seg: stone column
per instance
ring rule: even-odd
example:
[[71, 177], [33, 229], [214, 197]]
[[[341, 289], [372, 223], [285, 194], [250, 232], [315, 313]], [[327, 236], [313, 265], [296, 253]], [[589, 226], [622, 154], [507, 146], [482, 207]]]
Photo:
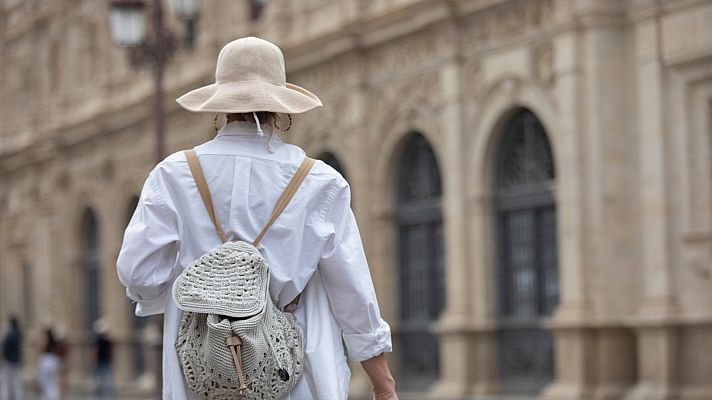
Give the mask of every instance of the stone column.
[[588, 227], [585, 215], [587, 208], [586, 174], [582, 138], [584, 128], [579, 118], [582, 93], [584, 89], [581, 73], [581, 50], [579, 44], [579, 32], [570, 31], [559, 34], [553, 41], [555, 82], [553, 90], [559, 106], [557, 123], [548, 133], [554, 136], [554, 156], [557, 170], [555, 197], [557, 206], [560, 289], [560, 304], [550, 324], [555, 340], [555, 380], [539, 397], [548, 400], [572, 400], [583, 399], [588, 396], [591, 373], [589, 365], [593, 355], [593, 338], [590, 331], [586, 326], [592, 315], [588, 286], [586, 280], [586, 232]]
[[[635, 105], [630, 102], [634, 89], [633, 58], [630, 26], [621, 9], [608, 5], [593, 13], [581, 16], [581, 22], [584, 27], [579, 36], [582, 86], [580, 111], [581, 115], [580, 131], [582, 162], [586, 177], [585, 238], [586, 279], [591, 282], [589, 295], [596, 300], [596, 323], [586, 327], [593, 339], [593, 358], [582, 366], [592, 390], [592, 398], [599, 400], [619, 399], [634, 383], [636, 354], [634, 338], [629, 328], [623, 325], [622, 318], [630, 314], [633, 307], [627, 306], [637, 299], [635, 268], [630, 268], [640, 263], [636, 252], [615, 250], [635, 248], [640, 232], [637, 206], [631, 199], [636, 198], [637, 169], [631, 161], [635, 154], [637, 142], [631, 133], [634, 126]], [[630, 274], [619, 274], [628, 269]], [[595, 284], [605, 280], [605, 285]]]
[[[345, 126], [336, 133], [342, 137], [338, 140], [349, 149], [352, 162], [348, 163], [352, 168], [346, 170], [352, 191], [352, 208], [357, 219], [362, 240], [369, 264], [373, 283], [376, 291], [382, 317], [393, 327], [396, 320], [396, 314], [389, 306], [394, 304], [393, 289], [395, 284], [390, 263], [384, 259], [380, 240], [375, 238], [390, 238], [386, 232], [392, 226], [388, 223], [392, 220], [386, 215], [381, 218], [369, 218], [374, 212], [374, 204], [382, 204], [381, 197], [375, 195], [373, 188], [375, 183], [372, 176], [374, 159], [367, 140], [369, 126], [367, 116], [368, 97], [365, 87], [359, 83], [359, 87], [351, 88], [352, 92], [345, 101], [352, 106], [349, 112], [335, 117]], [[349, 362], [352, 373], [350, 393], [354, 398], [370, 398], [372, 394], [372, 384], [359, 362]], [[387, 356], [392, 372], [395, 362], [392, 352]]]
[[[471, 362], [473, 366], [475, 375], [472, 380], [470, 390], [474, 395], [493, 395], [499, 392], [498, 353], [496, 322], [496, 286], [495, 271], [496, 261], [494, 256], [496, 244], [494, 240], [495, 225], [487, 185], [487, 180], [474, 182], [475, 191], [467, 194], [468, 199], [466, 214], [469, 227], [471, 234], [468, 249], [471, 273], [468, 281], [471, 286], [472, 295], [469, 301], [473, 345]], [[486, 135], [490, 132], [475, 132], [479, 135]]]
[[112, 362], [114, 383], [118, 388], [125, 387], [133, 380], [132, 363], [132, 330], [130, 301], [126, 298], [124, 288], [118, 280], [115, 266], [122, 239], [123, 229], [126, 223], [126, 212], [128, 204], [115, 204], [115, 199], [128, 198], [110, 190], [105, 190], [106, 196], [100, 198], [101, 203], [97, 207], [97, 215], [99, 219], [100, 239], [100, 287], [101, 317], [107, 321], [109, 326], [108, 337], [112, 340], [114, 349]]
[[639, 6], [635, 13], [635, 54], [637, 65], [638, 132], [640, 153], [640, 209], [642, 222], [641, 231], [643, 299], [638, 310], [637, 333], [639, 382], [625, 399], [632, 400], [664, 400], [676, 398], [674, 383], [676, 375], [677, 345], [677, 331], [670, 321], [678, 312], [673, 285], [673, 277], [671, 269], [671, 244], [666, 179], [668, 158], [666, 154], [668, 130], [665, 120], [667, 112], [667, 75], [662, 60], [660, 13], [656, 2], [651, 1]]
[[472, 334], [469, 329], [470, 299], [472, 291], [469, 286], [468, 259], [469, 240], [467, 228], [465, 197], [465, 169], [461, 167], [466, 165], [464, 157], [463, 128], [462, 77], [463, 69], [461, 60], [454, 58], [452, 63], [442, 67], [440, 71], [440, 78], [442, 93], [441, 126], [443, 130], [440, 134], [444, 141], [444, 145], [440, 160], [441, 177], [444, 184], [443, 191], [443, 219], [446, 268], [446, 307], [441, 316], [437, 328], [440, 344], [440, 378], [431, 390], [431, 397], [436, 399], [458, 397], [468, 394], [475, 370], [472, 360], [473, 345]]

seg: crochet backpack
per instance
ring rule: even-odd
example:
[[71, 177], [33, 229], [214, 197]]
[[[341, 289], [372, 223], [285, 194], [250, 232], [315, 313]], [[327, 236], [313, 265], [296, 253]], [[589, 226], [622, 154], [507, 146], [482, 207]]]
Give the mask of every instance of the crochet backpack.
[[313, 166], [314, 160], [306, 157], [277, 202], [268, 222], [253, 243], [242, 241], [228, 241], [215, 213], [208, 187], [195, 151], [191, 149], [185, 152], [191, 171], [209, 215], [223, 244], [204, 254], [185, 268], [173, 285], [173, 299], [183, 314], [176, 342], [176, 348], [184, 375], [189, 389], [204, 399], [278, 399], [291, 390], [303, 374], [303, 334], [290, 311], [295, 311], [299, 299], [298, 295], [282, 312], [271, 298], [269, 292], [270, 273], [268, 264], [256, 248], [272, 224], [285, 208]]

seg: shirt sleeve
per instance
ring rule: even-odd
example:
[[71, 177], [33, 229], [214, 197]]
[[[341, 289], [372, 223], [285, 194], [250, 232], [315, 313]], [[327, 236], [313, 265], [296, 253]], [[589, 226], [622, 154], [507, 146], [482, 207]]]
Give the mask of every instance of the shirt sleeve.
[[119, 279], [126, 288], [126, 296], [137, 303], [136, 316], [145, 316], [164, 313], [166, 302], [165, 294], [170, 292], [170, 286], [176, 275], [175, 267], [179, 245], [178, 217], [171, 203], [167, 203], [168, 197], [161, 194], [166, 192], [165, 184], [158, 178], [158, 170], [153, 170], [143, 187], [136, 209], [126, 229], [117, 261], [117, 271]]
[[355, 217], [350, 207], [350, 188], [343, 179], [333, 193], [333, 199], [324, 217], [324, 221], [330, 232], [330, 236], [321, 256], [318, 268], [324, 280], [325, 289], [335, 317], [343, 332], [343, 337], [350, 358], [355, 361], [364, 361], [385, 352], [392, 351], [390, 328], [386, 321], [382, 319]]

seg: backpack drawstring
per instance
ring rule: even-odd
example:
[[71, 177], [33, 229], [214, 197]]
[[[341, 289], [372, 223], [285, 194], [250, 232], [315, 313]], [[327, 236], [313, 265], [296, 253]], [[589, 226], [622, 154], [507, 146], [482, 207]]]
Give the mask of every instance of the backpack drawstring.
[[241, 351], [242, 341], [239, 336], [232, 336], [227, 338], [226, 339], [226, 344], [230, 350], [236, 367], [240, 387], [239, 388], [239, 394], [241, 398], [243, 395], [243, 391], [247, 389], [247, 387], [244, 382], [244, 378], [242, 368]]

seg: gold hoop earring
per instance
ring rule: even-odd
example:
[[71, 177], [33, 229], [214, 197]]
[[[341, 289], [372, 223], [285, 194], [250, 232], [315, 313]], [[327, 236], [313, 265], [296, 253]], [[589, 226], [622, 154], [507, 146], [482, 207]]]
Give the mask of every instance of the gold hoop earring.
[[288, 127], [282, 132], [286, 132], [291, 128], [292, 124], [292, 118], [290, 114], [287, 114], [289, 120], [289, 124]]
[[215, 114], [214, 121], [214, 129], [217, 134], [218, 131], [217, 123], [218, 115], [219, 114]]

